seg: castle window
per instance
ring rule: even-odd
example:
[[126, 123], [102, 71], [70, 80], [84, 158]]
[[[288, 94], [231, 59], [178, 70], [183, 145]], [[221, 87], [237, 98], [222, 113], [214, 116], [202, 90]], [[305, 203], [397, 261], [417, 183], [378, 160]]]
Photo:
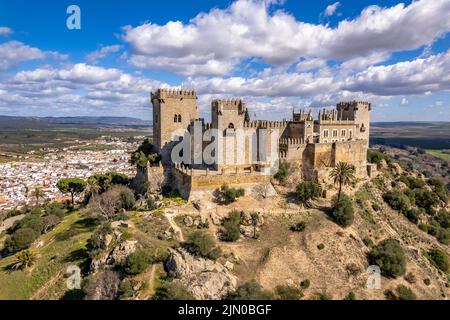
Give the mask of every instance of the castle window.
[[349, 136], [351, 140], [353, 137], [353, 132], [350, 128], [349, 132]]
[[155, 115], [155, 123], [158, 123], [158, 115]]
[[329, 135], [329, 131], [328, 130], [324, 130], [323, 133], [324, 138], [327, 138]]
[[178, 118], [176, 114], [174, 116], [174, 122], [178, 122]]
[[178, 122], [180, 122], [181, 124], [182, 119], [180, 114], [179, 113], [177, 119], [178, 117]]
[[333, 137], [338, 137], [338, 130], [336, 129], [334, 129], [332, 133], [333, 135]]
[[234, 125], [235, 124], [231, 123], [228, 125], [228, 129], [234, 129]]
[[325, 139], [324, 138], [323, 143], [328, 143], [328, 141], [329, 140]]
[[346, 135], [346, 131], [347, 130], [343, 129], [341, 131], [341, 137], [345, 137]]

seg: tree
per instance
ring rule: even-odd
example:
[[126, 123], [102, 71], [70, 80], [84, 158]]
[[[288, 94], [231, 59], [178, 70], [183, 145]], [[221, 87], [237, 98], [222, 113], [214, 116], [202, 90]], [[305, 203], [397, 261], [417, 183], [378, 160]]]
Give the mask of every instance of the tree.
[[253, 238], [256, 239], [257, 239], [257, 227], [259, 219], [259, 213], [257, 212], [252, 212], [250, 213], [253, 229]]
[[83, 286], [83, 290], [85, 294], [84, 299], [87, 300], [112, 300], [116, 299], [119, 291], [119, 286], [121, 281], [119, 273], [115, 271], [111, 270], [103, 270], [89, 278]]
[[351, 225], [353, 223], [354, 217], [354, 211], [352, 202], [350, 198], [344, 194], [343, 194], [342, 198], [340, 202], [336, 201], [333, 208], [333, 217], [336, 223], [343, 227], [347, 227]]
[[447, 254], [443, 251], [437, 248], [433, 249], [431, 249], [427, 254], [428, 259], [432, 262], [432, 264], [442, 271], [446, 273], [449, 271], [450, 267], [449, 258]]
[[121, 194], [121, 186], [115, 186], [102, 194], [98, 196], [91, 198], [87, 207], [91, 214], [95, 216], [99, 216], [107, 220], [107, 221], [111, 221], [117, 213], [122, 207], [123, 204]]
[[415, 293], [409, 288], [404, 285], [400, 284], [401, 285], [398, 285], [396, 289], [397, 293], [397, 296], [398, 300], [416, 300], [417, 298]]
[[278, 180], [281, 184], [284, 184], [289, 173], [290, 169], [290, 163], [284, 160], [279, 162], [279, 166], [278, 171], [274, 176], [274, 178]]
[[385, 276], [391, 277], [395, 277], [400, 276], [404, 274], [406, 270], [406, 260], [404, 252], [398, 240], [389, 238], [382, 241], [371, 250], [368, 255], [369, 263], [374, 265], [378, 265]]
[[223, 224], [224, 229], [222, 233], [222, 240], [232, 242], [238, 240], [240, 236], [240, 234], [241, 212], [236, 210], [229, 212], [229, 217], [227, 218]]
[[17, 254], [16, 261], [12, 266], [12, 269], [17, 270], [21, 270], [26, 269], [30, 267], [35, 263], [37, 259], [37, 255], [33, 252], [29, 250], [24, 250]]
[[250, 122], [250, 118], [249, 113], [247, 108], [244, 113], [244, 123], [248, 123]]
[[296, 188], [296, 191], [299, 202], [305, 206], [310, 206], [310, 202], [321, 196], [322, 191], [320, 186], [317, 184], [313, 182], [309, 181], [306, 181], [299, 183]]
[[221, 192], [220, 196], [224, 202], [229, 203], [236, 201], [236, 199], [245, 195], [245, 190], [242, 188], [234, 188], [227, 186], [229, 185], [223, 184], [225, 185], [222, 185], [220, 190]]
[[36, 206], [39, 206], [39, 201], [45, 194], [43, 190], [39, 187], [35, 187], [31, 194], [36, 200]]
[[245, 283], [238, 287], [235, 293], [231, 294], [229, 298], [233, 300], [273, 300], [273, 295], [269, 292], [264, 290], [260, 284], [253, 279], [253, 280]]
[[213, 260], [217, 259], [220, 254], [220, 249], [216, 245], [214, 238], [210, 234], [200, 231], [196, 231], [189, 235], [188, 240], [185, 244], [185, 246], [192, 254]]
[[58, 216], [54, 215], [47, 215], [42, 218], [43, 226], [43, 233], [46, 233], [53, 229], [55, 226], [59, 224], [61, 220], [60, 219]]
[[5, 244], [5, 246], [4, 244], [6, 250], [12, 253], [28, 248], [33, 242], [36, 238], [36, 234], [35, 233], [32, 229], [28, 228], [22, 228], [18, 230], [13, 234], [13, 235], [6, 239]]
[[61, 179], [57, 184], [58, 189], [64, 194], [66, 193], [70, 193], [71, 195], [71, 202], [73, 206], [74, 204], [74, 196], [84, 191], [86, 184], [87, 183], [83, 180], [78, 178], [67, 178], [65, 179]]
[[162, 285], [157, 288], [155, 294], [154, 299], [159, 300], [195, 300], [191, 293], [187, 291], [187, 290], [180, 282], [176, 281], [165, 281]]
[[337, 199], [337, 203], [339, 203], [341, 199], [342, 186], [348, 185], [349, 184], [353, 181], [355, 180], [355, 167], [352, 165], [345, 162], [339, 162], [330, 174], [330, 178], [334, 179], [334, 183], [339, 185], [338, 195]]
[[275, 292], [278, 300], [297, 300], [302, 299], [303, 295], [301, 290], [293, 286], [289, 285], [279, 285], [275, 287]]
[[392, 209], [397, 210], [402, 213], [405, 214], [407, 213], [411, 206], [411, 202], [407, 195], [398, 190], [392, 190], [383, 194], [383, 198], [389, 205]]
[[137, 250], [129, 255], [126, 259], [124, 266], [124, 270], [126, 274], [131, 275], [135, 275], [143, 273], [147, 268], [149, 265], [149, 258], [147, 252], [144, 250]]

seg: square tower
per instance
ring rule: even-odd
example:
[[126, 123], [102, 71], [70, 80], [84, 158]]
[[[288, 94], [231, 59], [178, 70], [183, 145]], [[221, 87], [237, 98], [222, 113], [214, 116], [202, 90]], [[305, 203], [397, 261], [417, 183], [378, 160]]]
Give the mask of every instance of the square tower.
[[195, 91], [185, 90], [159, 89], [154, 93], [151, 93], [151, 100], [153, 107], [153, 143], [159, 152], [173, 140], [173, 135], [176, 130], [186, 130], [191, 122], [192, 121], [199, 118], [199, 110], [196, 101], [197, 97]]
[[363, 139], [367, 141], [367, 145], [369, 143], [370, 133], [370, 119], [371, 103], [364, 101], [353, 101], [349, 102], [341, 102], [337, 104], [338, 119], [343, 120], [353, 120], [356, 126], [355, 139]]

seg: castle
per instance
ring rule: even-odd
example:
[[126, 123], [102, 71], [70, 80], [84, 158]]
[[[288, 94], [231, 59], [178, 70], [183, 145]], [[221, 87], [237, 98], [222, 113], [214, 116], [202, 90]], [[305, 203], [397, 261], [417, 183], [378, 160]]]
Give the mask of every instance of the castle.
[[172, 185], [178, 189], [183, 197], [192, 198], [216, 189], [225, 183], [249, 189], [259, 185], [269, 184], [271, 177], [277, 172], [279, 161], [288, 161], [304, 180], [313, 180], [319, 183], [329, 183], [329, 171], [339, 162], [343, 161], [355, 165], [356, 177], [365, 178], [370, 172], [366, 160], [369, 137], [371, 103], [356, 101], [338, 103], [334, 110], [321, 110], [316, 121], [313, 117], [311, 111], [292, 112], [292, 120], [272, 121], [258, 120], [250, 121], [246, 104], [241, 99], [221, 100], [213, 100], [211, 106], [211, 122], [207, 123], [204, 119], [200, 118], [196, 92], [187, 90], [159, 89], [150, 95], [153, 106], [153, 143], [162, 156], [162, 161], [165, 173]]

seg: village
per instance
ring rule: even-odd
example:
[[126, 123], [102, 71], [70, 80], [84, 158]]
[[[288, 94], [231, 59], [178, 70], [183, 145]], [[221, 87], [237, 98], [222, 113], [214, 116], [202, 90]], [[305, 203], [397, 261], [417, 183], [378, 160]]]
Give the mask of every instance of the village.
[[[37, 157], [35, 151], [31, 151], [12, 162], [0, 163], [0, 213], [29, 204], [34, 204], [36, 200], [32, 195], [33, 189], [39, 187], [44, 193], [43, 201], [52, 201], [60, 199], [63, 195], [56, 186], [60, 179], [71, 177], [85, 179], [92, 175], [97, 173], [116, 172], [125, 174], [130, 177], [135, 176], [135, 167], [129, 163], [129, 152], [138, 144], [108, 137], [102, 137], [96, 140], [80, 141], [74, 146], [60, 149], [46, 149], [43, 156]], [[95, 146], [102, 146], [101, 150], [96, 150]]]

